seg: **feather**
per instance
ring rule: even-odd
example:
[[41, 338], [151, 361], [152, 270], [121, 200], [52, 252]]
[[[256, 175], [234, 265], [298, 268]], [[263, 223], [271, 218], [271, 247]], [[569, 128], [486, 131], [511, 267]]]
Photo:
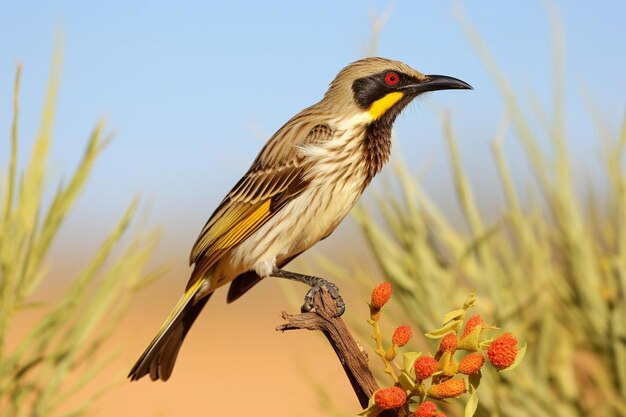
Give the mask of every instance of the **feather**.
[[[214, 264], [223, 256], [225, 252], [239, 244], [266, 223], [290, 201], [301, 193], [311, 181], [307, 177], [308, 167], [299, 151], [301, 146], [315, 144], [332, 139], [333, 133], [329, 126], [325, 124], [313, 123], [313, 119], [305, 118], [301, 114], [290, 121], [273, 136], [260, 153], [250, 169], [229, 193], [204, 226], [191, 252], [190, 261], [195, 267], [188, 284], [187, 288], [206, 275]], [[307, 132], [301, 136], [295, 136], [299, 132]]]
[[187, 333], [198, 315], [208, 300], [211, 294], [199, 300], [195, 300], [196, 295], [202, 286], [203, 281], [199, 280], [187, 290], [150, 344], [132, 368], [129, 374], [130, 380], [137, 380], [149, 373], [152, 380], [160, 379], [164, 381], [168, 379], [171, 374], [178, 352]]

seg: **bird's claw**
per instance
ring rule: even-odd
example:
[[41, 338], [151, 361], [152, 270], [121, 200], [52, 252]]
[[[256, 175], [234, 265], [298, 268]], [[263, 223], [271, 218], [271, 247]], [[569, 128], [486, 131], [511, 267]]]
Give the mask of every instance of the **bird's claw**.
[[338, 287], [334, 284], [330, 282], [325, 281], [314, 285], [310, 288], [305, 297], [304, 303], [301, 308], [301, 312], [305, 313], [311, 311], [313, 308], [313, 303], [315, 296], [323, 287], [326, 288], [336, 304], [337, 310], [335, 314], [336, 318], [340, 316], [344, 313], [346, 308], [345, 303], [339, 293]]

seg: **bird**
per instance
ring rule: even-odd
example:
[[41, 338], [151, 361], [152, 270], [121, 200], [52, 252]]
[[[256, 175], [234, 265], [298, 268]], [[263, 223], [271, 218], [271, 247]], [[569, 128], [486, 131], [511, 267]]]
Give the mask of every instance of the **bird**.
[[248, 170], [217, 207], [201, 231], [191, 251], [190, 260], [193, 269], [184, 294], [150, 344], [127, 375], [133, 381], [149, 375], [151, 380], [169, 380], [180, 348], [190, 328], [216, 289], [231, 283], [226, 297], [228, 303], [235, 301], [261, 280], [270, 277], [290, 279], [310, 285], [301, 311], [311, 311], [315, 294], [323, 287], [327, 288], [337, 305], [337, 316], [343, 313], [345, 305], [336, 286], [323, 278], [302, 274], [282, 269], [292, 260], [334, 231], [390, 157], [392, 127], [399, 113], [414, 99], [422, 94], [439, 90], [472, 89], [469, 84], [456, 78], [439, 75], [426, 75], [399, 61], [378, 57], [368, 57], [349, 64], [338, 73], [319, 102], [301, 111], [285, 123], [266, 143]]

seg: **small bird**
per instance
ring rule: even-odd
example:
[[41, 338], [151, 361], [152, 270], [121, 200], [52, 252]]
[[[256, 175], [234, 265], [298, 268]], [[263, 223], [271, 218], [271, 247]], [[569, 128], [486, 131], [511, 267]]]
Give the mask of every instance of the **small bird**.
[[281, 269], [300, 254], [331, 234], [351, 209], [372, 179], [389, 159], [392, 126], [398, 114], [416, 97], [427, 92], [450, 89], [473, 89], [470, 85], [456, 78], [438, 75], [425, 75], [400, 62], [371, 56], [352, 63], [340, 71], [330, 85], [322, 100], [296, 114], [269, 139], [246, 173], [225, 197], [204, 226], [191, 251], [190, 264], [195, 265], [184, 294], [153, 340], [129, 373], [130, 380], [137, 380], [148, 374], [152, 380], [167, 380], [171, 375], [181, 344], [198, 315], [216, 289], [230, 283], [227, 299], [229, 303], [239, 298], [263, 278], [270, 277], [286, 278], [307, 284], [311, 287], [306, 296], [302, 311], [311, 311], [314, 295], [323, 287], [327, 288], [337, 304], [337, 315], [343, 314], [345, 306], [335, 285], [321, 278], [288, 271]]

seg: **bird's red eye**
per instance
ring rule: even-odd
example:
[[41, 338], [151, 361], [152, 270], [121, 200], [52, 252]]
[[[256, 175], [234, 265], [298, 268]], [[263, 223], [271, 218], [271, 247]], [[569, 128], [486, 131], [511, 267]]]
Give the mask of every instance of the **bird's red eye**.
[[384, 79], [387, 85], [392, 86], [397, 84], [399, 80], [399, 76], [395, 73], [394, 72], [390, 72], [386, 74]]

